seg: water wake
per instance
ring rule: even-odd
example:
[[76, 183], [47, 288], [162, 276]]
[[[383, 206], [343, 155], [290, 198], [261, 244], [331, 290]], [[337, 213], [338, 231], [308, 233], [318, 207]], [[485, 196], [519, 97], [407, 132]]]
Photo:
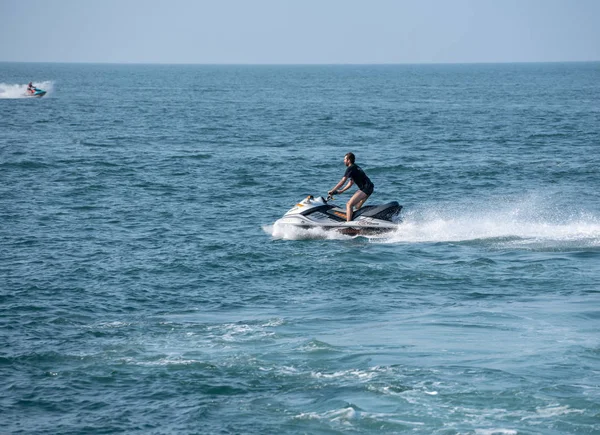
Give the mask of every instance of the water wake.
[[262, 227], [266, 233], [272, 235], [272, 237], [276, 239], [293, 240], [310, 240], [319, 239], [340, 240], [353, 238], [351, 236], [345, 235], [333, 230], [328, 231], [320, 228], [306, 229], [300, 228], [290, 225], [276, 223], [272, 225], [266, 225]]
[[404, 221], [395, 232], [390, 235], [385, 242], [463, 242], [476, 241], [492, 243], [498, 246], [546, 249], [593, 248], [600, 247], [600, 218], [590, 213], [545, 205], [533, 200], [525, 200], [518, 203], [501, 203], [461, 206], [442, 209], [437, 207], [409, 211], [404, 217]]
[[[409, 208], [402, 215], [403, 221], [394, 232], [367, 238], [375, 242], [386, 243], [407, 243], [470, 242], [492, 244], [497, 247], [543, 249], [559, 249], [600, 248], [600, 219], [597, 214], [555, 206], [529, 198], [518, 202], [510, 201], [501, 202], [497, 201], [481, 204], [446, 204], [432, 205], [422, 208]], [[322, 239], [341, 240], [356, 237], [341, 234], [336, 231], [327, 231], [320, 229], [301, 229], [276, 223], [270, 226], [264, 226], [263, 230], [277, 239], [293, 240]]]
[[[27, 93], [27, 84], [14, 84], [0, 83], [0, 99], [10, 99], [31, 98]], [[46, 91], [47, 93], [46, 97], [52, 93], [54, 83], [51, 81], [42, 81], [40, 82], [34, 82], [35, 86]]]

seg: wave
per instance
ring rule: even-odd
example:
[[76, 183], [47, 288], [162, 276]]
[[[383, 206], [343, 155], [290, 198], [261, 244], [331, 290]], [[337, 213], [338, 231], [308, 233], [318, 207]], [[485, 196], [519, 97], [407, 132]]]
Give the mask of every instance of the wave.
[[[27, 90], [27, 84], [14, 84], [0, 83], [0, 99], [12, 99], [29, 98], [26, 92]], [[34, 85], [39, 88], [44, 90], [47, 92], [46, 97], [52, 93], [54, 86], [54, 81], [42, 81], [40, 82], [35, 82]]]

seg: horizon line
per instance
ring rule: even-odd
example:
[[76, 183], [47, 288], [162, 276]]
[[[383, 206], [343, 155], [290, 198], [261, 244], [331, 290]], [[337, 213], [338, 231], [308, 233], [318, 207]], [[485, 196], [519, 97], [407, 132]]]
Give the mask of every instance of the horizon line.
[[174, 66], [387, 66], [448, 65], [489, 65], [512, 64], [553, 64], [576, 63], [599, 63], [600, 59], [596, 60], [579, 60], [557, 61], [476, 61], [454, 62], [408, 62], [404, 63], [400, 62], [362, 63], [363, 62], [354, 63], [350, 62], [346, 63], [321, 63], [317, 62], [311, 63], [268, 63], [224, 62], [220, 63], [216, 62], [125, 62], [101, 61], [24, 61], [0, 60], [0, 63], [52, 64], [77, 64], [100, 65], [151, 65]]

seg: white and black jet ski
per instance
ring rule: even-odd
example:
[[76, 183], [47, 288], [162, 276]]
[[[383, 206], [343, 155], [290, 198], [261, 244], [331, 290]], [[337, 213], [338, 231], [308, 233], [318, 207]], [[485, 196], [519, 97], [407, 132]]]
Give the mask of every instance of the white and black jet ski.
[[399, 216], [402, 206], [395, 201], [380, 205], [368, 205], [354, 211], [352, 221], [346, 222], [346, 209], [333, 204], [333, 197], [326, 198], [309, 196], [297, 204], [275, 223], [282, 225], [289, 225], [305, 229], [319, 228], [327, 230], [336, 230], [344, 234], [353, 235], [365, 235], [389, 232], [397, 229], [401, 220]]

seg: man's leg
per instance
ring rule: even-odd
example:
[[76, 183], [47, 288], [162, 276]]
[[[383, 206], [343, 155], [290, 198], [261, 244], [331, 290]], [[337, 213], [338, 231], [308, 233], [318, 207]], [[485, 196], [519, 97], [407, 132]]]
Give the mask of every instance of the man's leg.
[[360, 200], [356, 206], [356, 208], [357, 210], [361, 208], [369, 197], [370, 195], [369, 196], [365, 196], [365, 198]]
[[354, 205], [361, 204], [365, 202], [368, 197], [365, 193], [360, 190], [358, 190], [351, 198], [347, 203], [346, 209], [346, 213], [347, 219], [348, 222], [352, 220], [353, 210]]

